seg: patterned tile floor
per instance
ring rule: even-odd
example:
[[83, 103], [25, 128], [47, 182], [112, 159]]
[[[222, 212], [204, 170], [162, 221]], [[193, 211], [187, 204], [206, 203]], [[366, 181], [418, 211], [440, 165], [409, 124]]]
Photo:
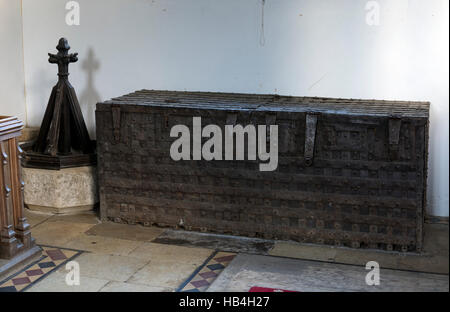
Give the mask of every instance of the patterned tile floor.
[[83, 252], [82, 251], [46, 246], [41, 246], [42, 250], [42, 256], [36, 261], [10, 276], [0, 282], [0, 292], [21, 292], [26, 290], [49, 275], [51, 273], [66, 263], [74, 259]]
[[216, 251], [185, 281], [185, 282], [181, 284], [179, 288], [175, 291], [180, 292], [201, 292], [205, 291], [220, 274], [229, 264], [233, 260], [237, 253], [233, 253]]

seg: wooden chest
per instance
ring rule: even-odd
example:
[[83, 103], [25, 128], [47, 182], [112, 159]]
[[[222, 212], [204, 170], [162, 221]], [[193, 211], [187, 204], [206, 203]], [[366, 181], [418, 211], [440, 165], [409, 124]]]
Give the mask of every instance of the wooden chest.
[[[96, 114], [99, 182], [102, 219], [135, 224], [166, 226], [190, 230], [351, 247], [420, 252], [422, 246], [427, 170], [429, 102], [412, 102], [293, 97], [273, 95], [229, 94], [221, 93], [153, 91], [143, 90], [98, 104]], [[213, 124], [225, 130], [225, 125], [278, 125], [278, 165], [275, 171], [259, 171], [261, 160], [192, 160], [194, 151], [190, 151], [191, 160], [176, 161], [171, 158], [170, 149], [176, 138], [169, 135], [174, 125], [185, 125], [193, 131], [193, 117], [201, 117], [202, 126]]]

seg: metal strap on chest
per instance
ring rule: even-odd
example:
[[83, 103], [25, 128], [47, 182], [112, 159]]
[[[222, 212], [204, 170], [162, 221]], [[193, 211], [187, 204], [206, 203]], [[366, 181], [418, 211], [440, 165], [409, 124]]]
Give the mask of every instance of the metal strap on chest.
[[120, 106], [113, 105], [111, 108], [112, 110], [112, 119], [113, 131], [114, 143], [116, 143], [116, 144], [120, 142], [120, 133], [121, 119], [121, 115]]
[[271, 134], [270, 130], [270, 126], [272, 125], [276, 125], [276, 121], [277, 117], [276, 114], [267, 114], [266, 117], [266, 142], [269, 143], [270, 141], [270, 134]]
[[389, 130], [389, 156], [391, 160], [395, 160], [398, 159], [399, 146], [400, 136], [400, 131], [402, 122], [400, 118], [390, 118], [389, 121], [388, 132]]
[[305, 148], [304, 153], [305, 165], [310, 167], [313, 163], [315, 143], [316, 138], [317, 118], [317, 114], [312, 113], [308, 113], [306, 116], [306, 120], [305, 143]]
[[237, 113], [228, 113], [227, 116], [226, 125], [234, 125], [232, 126], [236, 125], [237, 119]]

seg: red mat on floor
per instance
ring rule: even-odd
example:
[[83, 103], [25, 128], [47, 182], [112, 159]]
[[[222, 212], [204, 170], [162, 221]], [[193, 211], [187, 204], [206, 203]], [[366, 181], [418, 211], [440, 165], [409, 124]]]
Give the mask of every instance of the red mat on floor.
[[295, 292], [297, 291], [292, 291], [280, 289], [269, 288], [259, 287], [253, 287], [248, 291], [251, 292]]

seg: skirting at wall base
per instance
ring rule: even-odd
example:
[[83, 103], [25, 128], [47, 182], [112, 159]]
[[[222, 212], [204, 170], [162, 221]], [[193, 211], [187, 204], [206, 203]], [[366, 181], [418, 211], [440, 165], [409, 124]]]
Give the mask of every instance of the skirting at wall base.
[[89, 205], [73, 207], [62, 207], [64, 208], [53, 207], [34, 205], [30, 204], [26, 204], [26, 208], [30, 210], [35, 212], [39, 212], [49, 214], [62, 214], [66, 215], [75, 214], [79, 214], [84, 212], [93, 210], [95, 207], [95, 205]]
[[98, 202], [96, 167], [84, 167], [70, 168], [58, 170], [23, 168], [23, 179], [25, 183], [24, 196], [25, 205], [31, 210], [40, 212], [56, 214], [74, 214], [92, 210]]
[[426, 215], [425, 218], [425, 223], [434, 224], [444, 224], [448, 225], [449, 223], [449, 217], [438, 216]]

